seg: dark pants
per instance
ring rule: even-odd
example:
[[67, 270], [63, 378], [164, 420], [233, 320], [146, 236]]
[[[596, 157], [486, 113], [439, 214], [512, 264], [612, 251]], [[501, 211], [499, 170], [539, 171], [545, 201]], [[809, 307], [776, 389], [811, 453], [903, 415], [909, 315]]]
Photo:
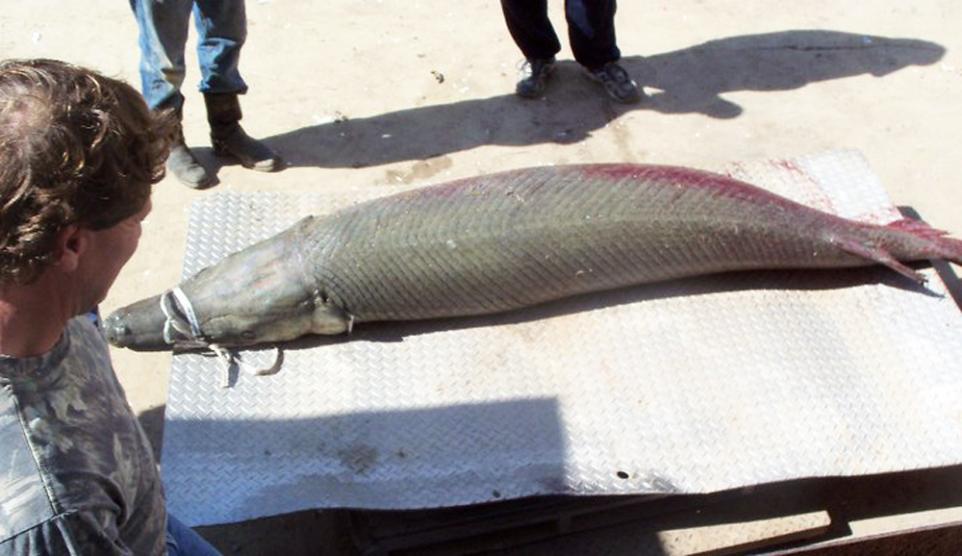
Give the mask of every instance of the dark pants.
[[[617, 0], [565, 0], [565, 12], [570, 43], [576, 61], [588, 68], [595, 69], [620, 58], [620, 52], [616, 45], [614, 22]], [[560, 51], [561, 46], [558, 38], [547, 15], [547, 0], [500, 0], [510, 34], [527, 59], [550, 59]]]

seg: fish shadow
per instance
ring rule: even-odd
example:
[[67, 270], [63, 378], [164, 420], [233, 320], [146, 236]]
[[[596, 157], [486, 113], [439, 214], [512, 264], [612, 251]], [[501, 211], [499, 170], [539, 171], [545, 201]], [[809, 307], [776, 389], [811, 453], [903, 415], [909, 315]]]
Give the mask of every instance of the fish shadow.
[[[672, 298], [705, 296], [736, 292], [773, 290], [798, 292], [845, 289], [870, 284], [880, 285], [938, 298], [940, 294], [903, 276], [883, 268], [866, 267], [860, 268], [821, 270], [766, 270], [708, 275], [578, 295], [533, 306], [496, 314], [415, 321], [393, 321], [360, 323], [350, 335], [326, 336], [307, 336], [282, 344], [282, 349], [289, 350], [309, 349], [351, 341], [364, 341], [380, 343], [402, 342], [409, 337], [448, 331], [519, 324], [612, 307]], [[916, 269], [924, 267], [926, 262], [909, 264]]]
[[[881, 77], [911, 65], [931, 65], [942, 58], [946, 48], [929, 41], [822, 30], [793, 30], [723, 38], [674, 51], [646, 56], [624, 56], [621, 63], [648, 92], [650, 97], [635, 105], [619, 105], [600, 93], [598, 85], [584, 78], [580, 65], [570, 61], [560, 61], [543, 99], [523, 100], [512, 93], [395, 111], [368, 117], [348, 118], [304, 127], [263, 139], [284, 158], [287, 167], [361, 168], [404, 161], [423, 161], [407, 175], [391, 175], [391, 182], [427, 177], [449, 166], [451, 161], [438, 157], [487, 145], [522, 146], [550, 143], [569, 144], [581, 142], [624, 114], [638, 109], [670, 114], [700, 114], [719, 119], [737, 118], [747, 109], [724, 95], [744, 91], [791, 91], [818, 82], [866, 74]], [[195, 154], [214, 172], [228, 162], [214, 156], [209, 148], [195, 148]], [[318, 110], [331, 111], [334, 106], [319, 106]]]

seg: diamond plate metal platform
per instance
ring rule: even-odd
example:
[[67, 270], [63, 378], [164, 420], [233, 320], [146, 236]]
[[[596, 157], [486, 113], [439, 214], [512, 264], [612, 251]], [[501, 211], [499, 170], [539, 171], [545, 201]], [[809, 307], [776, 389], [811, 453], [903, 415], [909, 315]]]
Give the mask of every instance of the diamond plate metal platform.
[[[281, 372], [268, 378], [241, 374], [231, 388], [222, 388], [219, 360], [194, 353], [174, 357], [164, 435], [163, 472], [170, 510], [191, 525], [231, 522], [311, 508], [341, 507], [397, 509], [452, 506], [546, 494], [701, 493], [803, 477], [868, 474], [962, 463], [962, 321], [959, 310], [932, 269], [928, 293], [883, 267], [847, 271], [761, 272], [699, 278], [578, 298], [506, 315], [475, 319], [359, 326], [351, 337], [308, 339], [285, 347]], [[306, 214], [321, 213], [398, 189], [372, 188], [348, 194], [303, 193], [215, 194], [192, 205], [184, 267], [186, 277], [255, 241], [276, 233]], [[898, 218], [880, 183], [856, 151], [835, 151], [795, 159], [732, 164], [725, 172], [804, 203], [851, 218], [881, 222]], [[247, 351], [242, 358], [267, 366], [274, 355], [269, 351]]]

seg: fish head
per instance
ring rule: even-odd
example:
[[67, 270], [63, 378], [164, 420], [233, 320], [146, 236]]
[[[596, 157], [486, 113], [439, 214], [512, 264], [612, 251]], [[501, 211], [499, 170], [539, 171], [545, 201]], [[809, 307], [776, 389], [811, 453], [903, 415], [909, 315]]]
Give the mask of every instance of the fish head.
[[342, 309], [318, 290], [302, 267], [300, 260], [291, 243], [282, 234], [241, 251], [202, 271], [173, 290], [117, 310], [104, 320], [103, 329], [108, 341], [115, 346], [137, 349], [157, 349], [166, 347], [199, 348], [215, 345], [227, 347], [237, 347], [291, 340], [306, 334], [337, 334], [348, 330], [351, 320]]
[[187, 310], [194, 310], [198, 333], [176, 333], [173, 343], [188, 347], [205, 347], [197, 344], [228, 346], [246, 346], [287, 341], [309, 333], [333, 335], [347, 331], [350, 325], [349, 318], [343, 309], [323, 295], [279, 274], [268, 287], [261, 283], [258, 288], [245, 288], [212, 298], [203, 294], [201, 289], [185, 289], [182, 297], [172, 296], [173, 313], [185, 317]]

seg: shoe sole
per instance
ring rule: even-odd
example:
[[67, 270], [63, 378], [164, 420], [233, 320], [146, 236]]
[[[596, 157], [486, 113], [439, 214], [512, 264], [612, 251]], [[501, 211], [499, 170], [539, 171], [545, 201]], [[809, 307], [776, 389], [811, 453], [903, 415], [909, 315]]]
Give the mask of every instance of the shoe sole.
[[244, 168], [267, 173], [274, 172], [280, 169], [281, 165], [280, 157], [278, 157], [264, 161], [252, 162], [248, 162], [232, 153], [221, 149], [214, 148], [213, 151], [216, 156], [237, 162]]
[[203, 189], [212, 185], [215, 183], [215, 178], [205, 169], [205, 179], [196, 182], [185, 179], [179, 175], [175, 171], [168, 167], [164, 167], [167, 174], [173, 175], [178, 182], [187, 187], [193, 189]]
[[214, 184], [215, 180], [208, 175], [207, 179], [200, 182], [192, 182], [182, 179], [175, 174], [174, 175], [178, 182], [187, 187], [193, 189], [204, 189]]
[[639, 85], [632, 78], [631, 82], [635, 85], [636, 94], [631, 97], [625, 98], [620, 98], [610, 91], [610, 89], [605, 85], [604, 81], [585, 69], [582, 74], [589, 80], [602, 86], [608, 97], [617, 102], [624, 104], [633, 104], [638, 102], [646, 96]]

